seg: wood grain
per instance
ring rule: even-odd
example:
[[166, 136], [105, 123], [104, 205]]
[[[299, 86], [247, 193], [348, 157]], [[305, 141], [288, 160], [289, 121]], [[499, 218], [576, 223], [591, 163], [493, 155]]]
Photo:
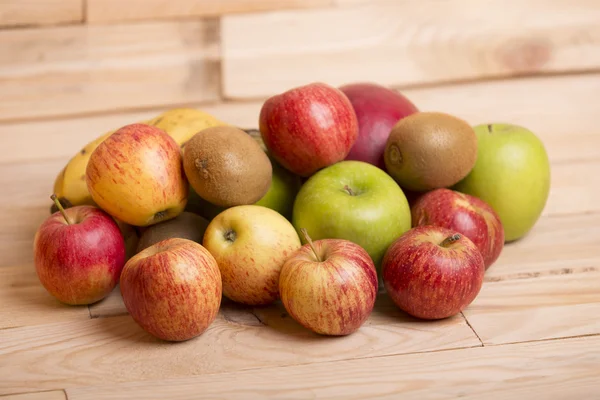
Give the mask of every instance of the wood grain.
[[[600, 155], [597, 150], [600, 145], [600, 132], [597, 121], [597, 104], [600, 100], [600, 74], [533, 78], [460, 84], [429, 88], [406, 90], [402, 92], [423, 110], [445, 111], [465, 119], [472, 124], [495, 122], [509, 122], [526, 126], [535, 132], [544, 143], [553, 162], [598, 159]], [[0, 162], [31, 161], [61, 157], [70, 157], [88, 142], [105, 132], [133, 122], [142, 121], [160, 114], [167, 107], [162, 107], [144, 111], [119, 113], [85, 117], [21, 122], [0, 124]], [[248, 102], [233, 102], [211, 105], [194, 105], [230, 123], [249, 128], [256, 128], [262, 101]], [[585, 101], [565, 101], [565, 99], [585, 99]]]
[[131, 109], [182, 103], [213, 101], [219, 98], [219, 61], [217, 37], [218, 27], [215, 21], [172, 22], [123, 25], [76, 26], [36, 29], [9, 30], [0, 32], [0, 89], [3, 94], [0, 100], [0, 120]]
[[68, 23], [79, 23], [83, 22], [83, 0], [3, 0], [0, 3], [0, 27], [30, 26], [34, 25], [38, 26]]
[[308, 8], [331, 5], [334, 0], [205, 0], [201, 1], [189, 0], [129, 0], [124, 2], [119, 0], [87, 0], [86, 19], [89, 23], [102, 23], [122, 21], [154, 20], [178, 18], [211, 17], [234, 13], [245, 13], [262, 12], [272, 10]]
[[275, 13], [225, 16], [222, 21], [223, 77], [224, 96], [231, 99], [263, 97], [314, 81], [323, 81], [336, 86], [353, 81], [374, 80], [387, 85], [410, 85], [517, 75], [597, 69], [600, 65], [600, 11], [595, 0], [537, 0], [521, 1], [508, 8], [503, 0], [452, 0], [448, 1], [424, 0], [423, 1], [379, 2], [336, 9], [285, 11]]
[[60, 390], [61, 391], [49, 391], [29, 393], [10, 395], [4, 396], [0, 396], [0, 399], [5, 400], [68, 400], [64, 391]]
[[600, 354], [595, 350], [600, 344], [599, 336], [546, 342], [456, 350], [432, 353], [374, 358], [294, 366], [283, 368], [271, 368], [168, 380], [136, 382], [66, 389], [70, 400], [169, 399], [173, 400], [230, 398], [243, 399], [299, 399], [316, 398], [339, 399], [411, 399], [426, 400], [463, 398], [493, 400], [515, 398], [530, 398], [532, 392], [536, 398], [553, 400], [568, 399], [594, 400], [600, 388], [597, 372], [600, 368]]
[[224, 306], [217, 319], [201, 336], [183, 343], [167, 343], [156, 340], [137, 326], [128, 315], [18, 328], [0, 331], [0, 359], [11, 360], [0, 364], [0, 394], [5, 394], [131, 381], [161, 379], [248, 369], [269, 366], [279, 366], [429, 351], [434, 350], [480, 346], [480, 342], [460, 315], [443, 321], [427, 322], [415, 321], [384, 305], [375, 312], [381, 323], [367, 324], [348, 337], [326, 338], [313, 334], [287, 318], [281, 324], [282, 315], [271, 315], [262, 322], [245, 311]]
[[595, 271], [600, 272], [600, 253], [598, 249], [600, 245], [600, 214], [543, 217], [538, 221], [530, 233], [519, 241], [506, 244], [498, 260], [486, 271], [485, 281], [496, 281], [514, 279], [536, 278], [542, 276], [559, 275]]
[[0, 329], [11, 328], [72, 320], [86, 320], [90, 318], [87, 306], [70, 306], [60, 303], [45, 290], [38, 278], [32, 264], [16, 266], [0, 268], [0, 315]]
[[538, 277], [534, 279], [508, 280], [496, 282], [486, 282], [477, 298], [464, 312], [466, 317], [485, 345], [549, 339], [594, 334], [600, 334], [600, 319], [596, 318], [600, 311], [600, 270], [590, 272]]

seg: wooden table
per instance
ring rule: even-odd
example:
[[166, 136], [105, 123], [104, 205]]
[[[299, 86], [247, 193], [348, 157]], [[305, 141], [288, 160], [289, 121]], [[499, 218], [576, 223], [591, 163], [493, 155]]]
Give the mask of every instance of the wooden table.
[[[224, 15], [256, 3], [254, 11], [275, 7], [276, 1], [209, 1], [214, 7], [206, 21], [205, 8], [193, 8], [197, 19], [178, 21], [170, 18], [187, 16], [192, 0], [153, 1], [156, 6], [141, 14], [133, 2], [91, 0], [41, 1], [47, 11], [25, 12], [21, 0], [10, 0], [1, 6], [20, 11], [0, 34], [0, 220], [0, 400], [209, 399], [221, 398], [330, 399], [400, 398], [405, 399], [600, 399], [600, 84], [599, 9], [593, 0], [526, 0], [507, 8], [505, 0], [478, 2], [467, 0], [406, 2], [347, 0], [281, 1], [282, 7], [317, 7], [309, 10], [241, 15]], [[117, 291], [91, 307], [69, 307], [58, 303], [39, 284], [32, 264], [32, 242], [37, 227], [48, 216], [53, 178], [79, 148], [105, 131], [154, 116], [175, 105], [192, 105], [240, 127], [255, 127], [264, 97], [306, 81], [323, 80], [335, 85], [366, 77], [399, 88], [423, 110], [446, 111], [472, 123], [511, 122], [531, 128], [545, 143], [552, 165], [551, 193], [542, 217], [527, 237], [508, 246], [488, 273], [480, 295], [460, 316], [430, 323], [413, 319], [397, 310], [382, 294], [371, 317], [358, 332], [345, 338], [322, 338], [301, 328], [278, 306], [251, 310], [224, 303], [217, 319], [202, 336], [184, 343], [162, 343], [141, 330], [128, 315]], [[72, 26], [28, 27], [33, 19]], [[161, 20], [135, 24], [137, 16], [151, 18], [154, 11]], [[226, 2], [231, 10], [219, 9]]]
[[[492, 82], [406, 92], [423, 104], [430, 98], [427, 108], [449, 109], [458, 115], [508, 119], [535, 127], [552, 159], [552, 189], [545, 211], [530, 235], [506, 247], [497, 263], [487, 272], [484, 287], [475, 302], [461, 315], [439, 322], [419, 322], [398, 311], [383, 294], [369, 320], [356, 334], [341, 338], [321, 338], [301, 328], [278, 305], [262, 309], [242, 309], [225, 302], [217, 319], [201, 337], [174, 345], [155, 340], [139, 328], [127, 314], [117, 290], [108, 299], [88, 307], [70, 307], [59, 304], [40, 285], [33, 270], [31, 246], [36, 227], [47, 215], [52, 181], [67, 157], [45, 160], [41, 155], [51, 139], [40, 134], [32, 149], [21, 150], [21, 135], [11, 137], [14, 152], [2, 145], [3, 156], [16, 159], [0, 164], [2, 219], [0, 235], [0, 395], [38, 392], [44, 393], [10, 397], [17, 399], [56, 399], [211, 398], [226, 397], [249, 398], [385, 398], [402, 392], [404, 399], [473, 398], [531, 398], [526, 393], [534, 390], [538, 399], [597, 399], [600, 392], [600, 203], [600, 161], [597, 151], [599, 140], [596, 107], [563, 103], [559, 93], [566, 99], [580, 96], [597, 105], [600, 98], [600, 80], [595, 76], [541, 78], [509, 82]], [[142, 117], [142, 113], [8, 124], [13, 132], [39, 130], [76, 139], [74, 127], [85, 126], [97, 132]], [[211, 113], [249, 127], [260, 107], [260, 101], [242, 104], [225, 104], [207, 108]], [[483, 93], [528, 92], [509, 106], [492, 98], [486, 106], [497, 106], [493, 114], [480, 100]]]

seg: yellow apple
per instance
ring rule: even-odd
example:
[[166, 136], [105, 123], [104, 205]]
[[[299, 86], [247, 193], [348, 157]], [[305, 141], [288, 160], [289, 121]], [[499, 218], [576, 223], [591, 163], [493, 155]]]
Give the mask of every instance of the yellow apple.
[[273, 210], [260, 205], [242, 205], [229, 208], [217, 215], [208, 226], [203, 239], [203, 246], [215, 257], [221, 273], [224, 295], [233, 301], [248, 305], [266, 305], [273, 302], [279, 298], [279, 278], [281, 269], [284, 263], [301, 245], [299, 237], [293, 226], [285, 217]]
[[86, 169], [86, 182], [93, 200], [97, 205], [116, 218], [128, 224], [136, 226], [147, 226], [176, 217], [183, 211], [187, 202], [189, 185], [183, 171], [181, 151], [176, 141], [164, 131], [156, 127], [138, 123], [124, 126], [105, 140], [93, 151]]

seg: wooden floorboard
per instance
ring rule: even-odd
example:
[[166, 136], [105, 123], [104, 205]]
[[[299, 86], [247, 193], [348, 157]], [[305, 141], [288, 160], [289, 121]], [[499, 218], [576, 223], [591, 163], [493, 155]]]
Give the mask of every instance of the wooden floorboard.
[[600, 334], [600, 270], [589, 272], [540, 277], [532, 279], [506, 280], [495, 282], [486, 282], [474, 302], [464, 311], [464, 315], [485, 345], [520, 342], [596, 334]]
[[408, 318], [384, 303], [374, 313], [372, 320], [352, 335], [340, 338], [325, 338], [314, 334], [279, 313], [254, 317], [249, 313], [223, 307], [217, 319], [205, 333], [190, 341], [175, 344], [158, 341], [137, 326], [129, 315], [0, 330], [0, 359], [8, 361], [0, 364], [0, 394], [6, 394], [140, 380], [152, 380], [244, 370], [250, 368], [290, 365], [468, 347], [481, 346], [479, 340], [460, 315], [446, 320], [426, 323]]
[[594, 0], [533, 0], [516, 2], [507, 9], [503, 0], [452, 0], [448, 1], [422, 0], [417, 2], [403, 1], [372, 2], [342, 9], [322, 9], [224, 16], [221, 24], [223, 75], [223, 92], [227, 99], [254, 98], [279, 92], [314, 81], [322, 81], [337, 85], [359, 80], [377, 81], [387, 85], [433, 84], [441, 82], [512, 76], [522, 74], [591, 70], [600, 68], [599, 26], [600, 10]]
[[[473, 125], [494, 122], [509, 122], [522, 125], [534, 131], [544, 143], [551, 160], [555, 162], [596, 159], [600, 157], [600, 129], [597, 122], [597, 105], [600, 100], [600, 74], [588, 74], [556, 77], [539, 77], [514, 80], [490, 81], [451, 85], [438, 87], [406, 90], [402, 92], [424, 111], [444, 111], [463, 118]], [[70, 158], [87, 143], [104, 133], [130, 123], [146, 120], [154, 117], [170, 107], [163, 106], [142, 111], [111, 113], [93, 116], [84, 116], [48, 120], [0, 123], [0, 163], [58, 158]], [[196, 104], [192, 106], [212, 114], [226, 122], [245, 128], [257, 128], [262, 100], [247, 102], [230, 102], [218, 104]], [[573, 98], [589, 99], [583, 102], [565, 101]], [[34, 134], [37, 140], [30, 141]]]
[[600, 336], [592, 337], [457, 350], [420, 354], [372, 358], [278, 368], [271, 368], [168, 380], [136, 382], [66, 389], [70, 400], [102, 400], [165, 399], [180, 400], [225, 398], [248, 399], [305, 399], [309, 398], [344, 399], [398, 399], [433, 400], [463, 398], [475, 400], [486, 399], [490, 400], [535, 398], [553, 400], [563, 399], [594, 400], [600, 391], [600, 381], [597, 374], [600, 369]]

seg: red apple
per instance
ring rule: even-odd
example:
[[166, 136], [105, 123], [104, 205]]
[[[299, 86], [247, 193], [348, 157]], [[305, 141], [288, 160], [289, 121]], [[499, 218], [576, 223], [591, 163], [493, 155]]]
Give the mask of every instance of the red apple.
[[357, 139], [346, 158], [348, 160], [355, 160], [367, 162], [385, 170], [385, 165], [383, 156], [387, 140], [394, 125], [401, 119], [418, 111], [417, 107], [407, 98], [399, 92], [374, 83], [363, 82], [350, 84], [340, 87], [341, 91], [345, 93], [352, 105], [357, 116], [359, 129], [359, 134]]
[[282, 268], [279, 283], [279, 289], [282, 302], [288, 313], [300, 324], [318, 334], [339, 336], [353, 333], [366, 321], [373, 309], [378, 289], [377, 273], [373, 261], [364, 249], [351, 241], [340, 239], [323, 239], [312, 242], [305, 229], [300, 229], [308, 243], [288, 257]]
[[394, 303], [402, 310], [415, 317], [423, 319], [440, 319], [450, 317], [460, 312], [476, 298], [482, 286], [485, 269], [482, 255], [475, 245], [467, 237], [449, 229], [429, 225], [413, 228], [401, 236], [389, 247], [384, 257], [382, 268], [382, 277], [385, 289]]
[[294, 88], [265, 100], [261, 110], [259, 120], [260, 130], [263, 141], [272, 157], [285, 168], [303, 177], [308, 177], [320, 169], [333, 164], [344, 159], [355, 142], [358, 135], [357, 117], [347, 96], [338, 89], [323, 83], [313, 83]]
[[479, 198], [448, 189], [440, 188], [426, 193], [419, 197], [412, 208], [412, 226], [433, 225], [448, 228], [466, 236], [475, 244], [482, 254], [486, 269], [490, 267], [498, 258], [504, 246], [504, 229], [499, 217], [492, 207]]
[[182, 341], [191, 339], [203, 333], [215, 319], [219, 311], [222, 294], [221, 276], [216, 260], [203, 246], [189, 239], [171, 238], [159, 242], [143, 250], [128, 261], [122, 271], [120, 289], [125, 306], [132, 317], [143, 329], [157, 338], [168, 341]]
[[106, 297], [117, 285], [125, 260], [125, 243], [118, 225], [110, 215], [97, 207], [88, 205], [82, 205], [71, 207], [65, 210], [54, 195], [52, 197], [59, 210], [48, 217], [37, 230], [34, 239], [34, 263], [39, 280], [46, 290], [61, 302], [72, 305], [85, 305], [94, 303]]

